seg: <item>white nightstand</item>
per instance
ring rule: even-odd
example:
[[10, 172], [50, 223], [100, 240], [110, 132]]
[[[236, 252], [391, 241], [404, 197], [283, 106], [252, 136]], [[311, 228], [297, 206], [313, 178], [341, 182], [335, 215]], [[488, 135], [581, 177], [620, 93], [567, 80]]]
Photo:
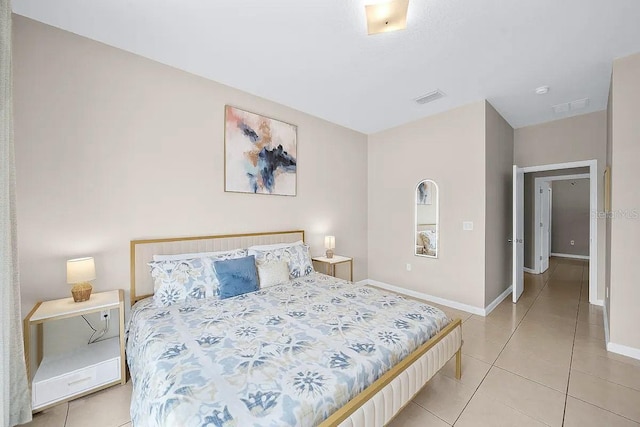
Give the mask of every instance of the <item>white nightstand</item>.
[[[32, 407], [34, 412], [40, 411], [59, 403], [66, 401], [118, 384], [126, 384], [124, 348], [124, 290], [116, 290], [108, 292], [93, 293], [88, 301], [76, 303], [70, 298], [41, 302], [37, 303], [24, 321], [25, 356], [28, 376], [32, 386]], [[43, 348], [43, 324], [48, 321], [64, 319], [113, 309], [119, 310], [119, 336], [107, 339], [78, 348], [74, 347], [64, 354], [46, 355]], [[31, 327], [36, 325], [37, 347], [37, 366], [35, 374], [31, 377]]]
[[324, 256], [311, 258], [314, 261], [320, 263], [325, 264], [325, 273], [335, 277], [335, 265], [343, 263], [349, 263], [350, 267], [350, 281], [353, 281], [353, 259], [349, 257], [346, 257], [338, 255], [334, 255], [331, 259]]

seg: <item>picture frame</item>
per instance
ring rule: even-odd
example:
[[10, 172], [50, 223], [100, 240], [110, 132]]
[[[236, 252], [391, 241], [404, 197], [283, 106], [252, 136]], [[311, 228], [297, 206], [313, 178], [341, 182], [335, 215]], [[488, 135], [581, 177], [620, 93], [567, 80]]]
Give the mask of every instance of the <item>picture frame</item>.
[[293, 196], [297, 196], [297, 126], [272, 118], [238, 108], [230, 105], [225, 105], [225, 133], [224, 137], [225, 151], [225, 192], [229, 192]]

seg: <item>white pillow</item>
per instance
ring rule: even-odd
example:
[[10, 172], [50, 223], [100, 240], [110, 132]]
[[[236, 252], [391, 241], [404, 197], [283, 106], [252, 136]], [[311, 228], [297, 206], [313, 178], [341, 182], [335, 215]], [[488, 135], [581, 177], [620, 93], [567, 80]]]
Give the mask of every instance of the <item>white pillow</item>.
[[255, 245], [248, 248], [248, 250], [265, 251], [299, 245], [304, 245], [303, 241], [299, 239], [299, 241], [292, 243], [282, 243], [266, 245]]
[[224, 259], [239, 258], [247, 256], [247, 249], [234, 249], [235, 250], [198, 253], [175, 254], [163, 255], [153, 255], [153, 261], [173, 261], [191, 259], [209, 257]]
[[305, 276], [314, 272], [308, 246], [299, 241], [295, 243], [280, 245], [276, 248], [266, 249], [259, 249], [259, 246], [250, 247], [247, 254], [254, 255], [257, 264], [284, 260], [288, 263], [289, 271], [289, 276], [291, 279]]
[[257, 265], [260, 289], [280, 284], [289, 281], [289, 268], [287, 262], [283, 260], [264, 263], [260, 263]]

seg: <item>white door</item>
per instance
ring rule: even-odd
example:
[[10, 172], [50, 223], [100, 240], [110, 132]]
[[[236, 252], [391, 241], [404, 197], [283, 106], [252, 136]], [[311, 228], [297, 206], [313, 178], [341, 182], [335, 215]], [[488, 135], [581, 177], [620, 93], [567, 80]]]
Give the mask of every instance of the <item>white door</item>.
[[540, 232], [539, 236], [541, 248], [540, 257], [540, 273], [544, 273], [549, 267], [549, 261], [551, 241], [550, 235], [551, 217], [551, 206], [550, 202], [551, 192], [551, 183], [548, 181], [542, 181], [540, 186], [538, 189], [538, 195], [540, 198], [540, 202], [538, 205], [540, 209], [540, 221], [539, 228]]
[[524, 289], [524, 171], [515, 165], [513, 167], [513, 232], [512, 236], [513, 254], [513, 281], [512, 285], [513, 289], [513, 303], [517, 302]]

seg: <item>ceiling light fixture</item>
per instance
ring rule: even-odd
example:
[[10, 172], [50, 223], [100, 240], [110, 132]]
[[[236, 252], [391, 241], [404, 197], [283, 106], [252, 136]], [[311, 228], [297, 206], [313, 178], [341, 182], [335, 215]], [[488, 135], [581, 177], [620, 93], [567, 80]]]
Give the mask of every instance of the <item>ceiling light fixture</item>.
[[535, 89], [535, 93], [538, 95], [544, 95], [548, 93], [549, 91], [549, 86], [542, 86]]
[[365, 5], [368, 34], [370, 35], [406, 29], [407, 13], [409, 0], [394, 0], [389, 2], [367, 5]]

